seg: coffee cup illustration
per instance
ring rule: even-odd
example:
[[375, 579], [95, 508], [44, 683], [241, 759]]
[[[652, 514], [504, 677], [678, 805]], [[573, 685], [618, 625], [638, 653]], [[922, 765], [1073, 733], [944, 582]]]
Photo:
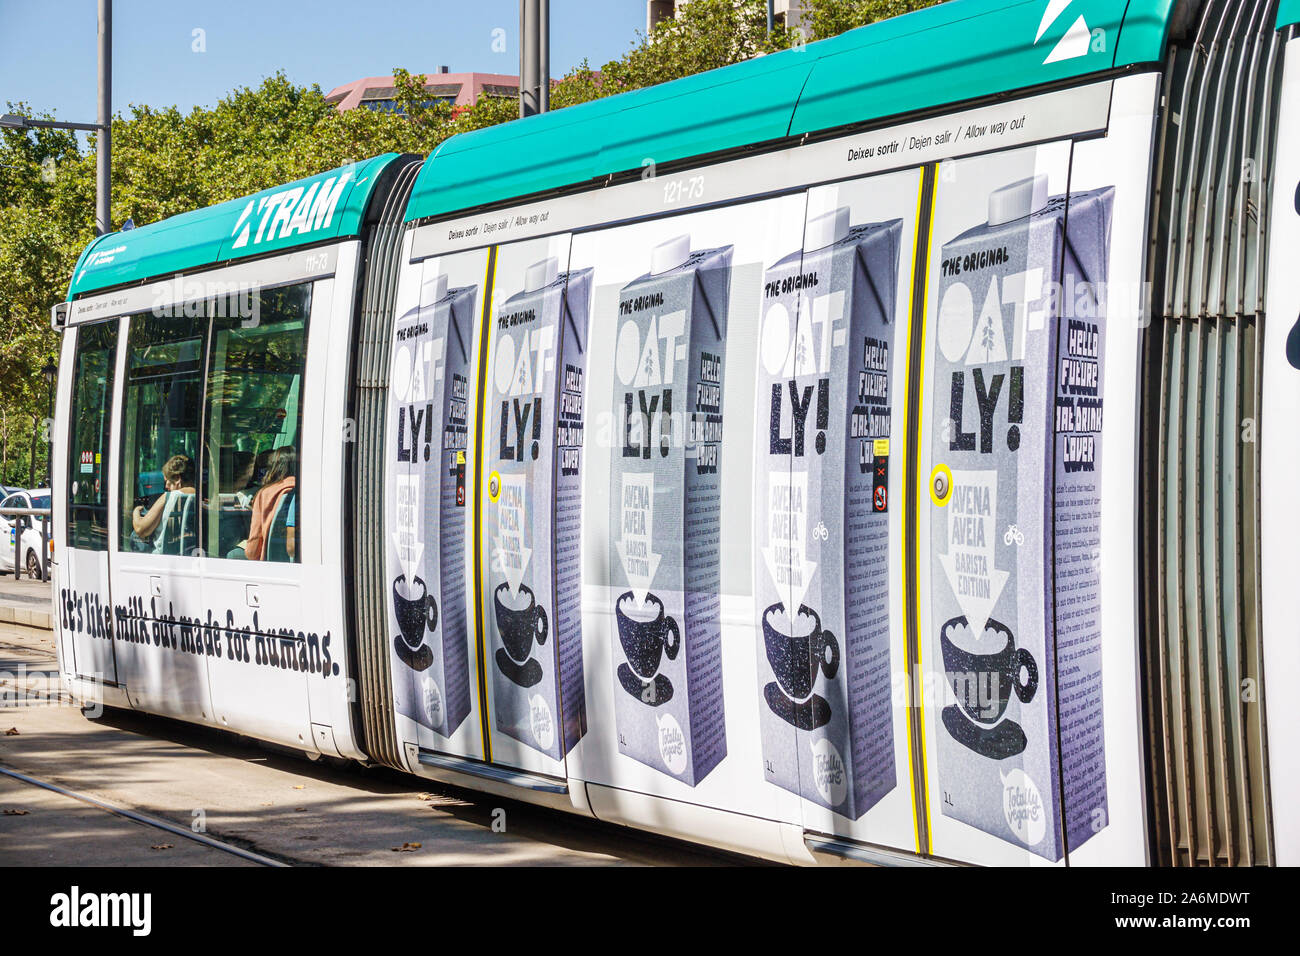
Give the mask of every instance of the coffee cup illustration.
[[425, 628], [431, 631], [436, 629], [438, 620], [438, 609], [435, 597], [428, 593], [426, 584], [419, 576], [413, 578], [408, 586], [405, 574], [401, 574], [393, 583], [393, 597], [396, 616], [403, 639], [412, 651], [419, 648], [423, 642]]
[[767, 658], [782, 692], [794, 702], [803, 702], [812, 697], [818, 669], [829, 680], [835, 678], [840, 661], [840, 646], [834, 634], [823, 628], [819, 615], [806, 605], [801, 605], [798, 614], [790, 619], [783, 602], [778, 602], [765, 609], [762, 618], [764, 641]]
[[664, 653], [670, 661], [676, 659], [681, 645], [680, 633], [676, 620], [666, 614], [663, 603], [656, 595], [647, 593], [645, 600], [639, 606], [631, 590], [620, 595], [616, 603], [616, 616], [620, 640], [630, 668], [643, 682], [651, 682], [658, 672]]
[[549, 624], [546, 610], [536, 602], [534, 593], [525, 585], [521, 584], [515, 594], [511, 596], [508, 583], [503, 583], [493, 592], [497, 627], [504, 649], [512, 661], [521, 665], [530, 660], [534, 638], [538, 645], [544, 645], [547, 639]]
[[948, 681], [964, 714], [972, 720], [988, 726], [996, 724], [1004, 716], [1013, 688], [1021, 703], [1029, 703], [1035, 695], [1039, 680], [1037, 664], [1028, 650], [1016, 647], [1014, 635], [1006, 626], [992, 619], [988, 620], [981, 635], [973, 635], [965, 615], [946, 621], [941, 630], [941, 648]]

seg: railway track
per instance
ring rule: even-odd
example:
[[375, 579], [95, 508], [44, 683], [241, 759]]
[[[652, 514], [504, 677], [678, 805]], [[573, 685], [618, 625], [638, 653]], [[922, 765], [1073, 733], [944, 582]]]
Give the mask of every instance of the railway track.
[[91, 806], [109, 814], [180, 837], [258, 865], [277, 868], [296, 865], [295, 861], [274, 858], [155, 817], [13, 770], [0, 767], [0, 775], [30, 786], [41, 788]]

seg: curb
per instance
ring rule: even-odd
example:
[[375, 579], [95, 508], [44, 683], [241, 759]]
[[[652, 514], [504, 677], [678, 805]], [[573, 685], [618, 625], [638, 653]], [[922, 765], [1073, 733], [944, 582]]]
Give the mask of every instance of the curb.
[[4, 604], [0, 604], [0, 623], [10, 623], [48, 630], [53, 630], [52, 612]]

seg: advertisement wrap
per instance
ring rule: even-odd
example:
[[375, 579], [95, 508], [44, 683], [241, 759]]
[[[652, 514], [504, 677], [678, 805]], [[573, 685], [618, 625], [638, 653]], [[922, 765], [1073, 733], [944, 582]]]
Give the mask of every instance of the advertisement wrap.
[[759, 721], [765, 778], [855, 821], [896, 785], [892, 726], [889, 609], [889, 465], [892, 422], [892, 362], [902, 221], [850, 224], [850, 207], [840, 206], [808, 221], [804, 249], [783, 257], [765, 273], [755, 402], [759, 409], [754, 502], [756, 625], [760, 692]]
[[391, 648], [397, 711], [446, 739], [454, 734], [471, 710], [471, 671], [466, 633], [465, 573], [466, 457], [470, 408], [470, 359], [480, 291], [476, 285], [452, 288], [445, 273], [427, 268], [418, 308], [396, 319], [392, 390], [396, 445], [390, 466], [393, 476], [392, 540], [397, 574], [391, 578]]
[[[582, 625], [572, 594], [580, 563], [576, 537], [580, 515], [581, 449], [581, 398], [590, 293], [590, 271], [561, 272], [559, 256], [549, 255], [519, 270], [515, 261], [537, 248], [535, 242], [504, 256], [499, 266], [488, 385], [487, 476], [488, 607], [485, 616], [492, 690], [492, 717], [495, 730], [555, 760], [561, 760], [585, 732], [586, 718], [582, 671]], [[561, 594], [569, 599], [557, 606]]]
[[651, 252], [648, 271], [625, 286], [619, 294], [614, 368], [617, 433], [610, 466], [610, 563], [619, 592], [613, 609], [617, 625], [615, 716], [620, 751], [695, 786], [726, 756], [720, 628], [720, 578], [722, 389], [733, 249], [728, 247], [692, 251], [690, 235], [680, 235], [657, 245]]
[[[1107, 818], [1106, 770], [1102, 714], [1100, 576], [1100, 472], [1107, 273], [1113, 188], [1051, 194], [1047, 173], [987, 184], [985, 221], [934, 239], [943, 246], [935, 268], [939, 299], [932, 371], [930, 577], [931, 586], [930, 659], [943, 668], [944, 680], [936, 753], [942, 813], [1054, 862], [1104, 828]], [[965, 204], [975, 193], [972, 173], [958, 170]], [[941, 176], [938, 203], [946, 200]]]

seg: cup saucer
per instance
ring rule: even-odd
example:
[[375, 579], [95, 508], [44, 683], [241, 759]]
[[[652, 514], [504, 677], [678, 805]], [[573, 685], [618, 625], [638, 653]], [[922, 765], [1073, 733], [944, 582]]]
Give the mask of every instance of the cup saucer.
[[412, 649], [402, 636], [394, 637], [394, 648], [400, 660], [417, 672], [425, 670], [432, 665], [434, 658], [432, 649], [426, 644], [422, 643], [418, 649]]
[[832, 715], [829, 703], [819, 695], [815, 694], [806, 701], [798, 704], [785, 695], [776, 682], [769, 682], [764, 689], [764, 697], [773, 713], [797, 728], [805, 731], [819, 728], [828, 723]]
[[942, 720], [950, 735], [960, 743], [979, 754], [994, 759], [1003, 759], [1022, 753], [1027, 745], [1027, 739], [1021, 726], [1008, 718], [993, 727], [983, 727], [972, 722], [954, 703], [945, 707], [942, 712]]
[[628, 693], [647, 705], [656, 707], [662, 705], [672, 698], [674, 691], [670, 680], [662, 673], [656, 675], [651, 683], [644, 681], [633, 672], [628, 664], [622, 662], [617, 669], [617, 674], [620, 684]]
[[543, 671], [539, 662], [531, 656], [525, 664], [518, 664], [512, 660], [503, 648], [498, 648], [495, 655], [496, 663], [504, 675], [512, 682], [522, 687], [531, 687], [538, 683], [543, 677]]

